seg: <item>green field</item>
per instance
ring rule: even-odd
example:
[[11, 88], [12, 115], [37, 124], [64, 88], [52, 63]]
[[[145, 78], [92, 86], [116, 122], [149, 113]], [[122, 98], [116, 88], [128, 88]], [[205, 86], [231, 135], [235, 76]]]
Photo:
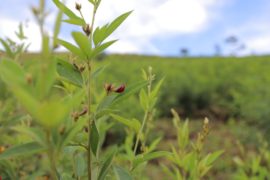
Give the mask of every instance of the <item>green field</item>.
[[[173, 130], [171, 118], [170, 109], [173, 108], [177, 111], [182, 119], [190, 118], [190, 125], [191, 131], [190, 138], [194, 139], [202, 124], [202, 119], [207, 116], [210, 121], [210, 134], [206, 141], [206, 152], [221, 149], [225, 151], [221, 158], [215, 164], [211, 172], [206, 179], [230, 179], [234, 178], [239, 169], [235, 161], [237, 158], [242, 156], [241, 144], [244, 146], [246, 154], [253, 154], [259, 152], [261, 145], [258, 136], [261, 133], [265, 138], [269, 137], [270, 119], [270, 57], [252, 57], [238, 58], [234, 57], [228, 58], [217, 57], [207, 58], [177, 58], [157, 57], [130, 55], [108, 55], [94, 62], [93, 67], [96, 68], [106, 65], [104, 72], [93, 83], [96, 91], [100, 91], [106, 83], [120, 84], [125, 83], [127, 88], [131, 84], [142, 79], [142, 75], [141, 70], [152, 66], [157, 80], [165, 78], [156, 107], [157, 111], [154, 130], [150, 136], [154, 138], [157, 135], [163, 136], [163, 140], [158, 146], [158, 150], [170, 150], [170, 145], [176, 143], [176, 131]], [[0, 118], [0, 133], [2, 134], [0, 140], [0, 145], [7, 147], [24, 141], [25, 139], [14, 134], [9, 128], [17, 124], [23, 112], [20, 106], [14, 106], [16, 103], [2, 82], [1, 81]], [[118, 113], [125, 117], [131, 117], [142, 118], [143, 110], [139, 105], [138, 93], [127, 99], [117, 107], [122, 110]], [[168, 163], [166, 160], [160, 159], [156, 161], [150, 162], [148, 170], [144, 172], [152, 179], [164, 179], [166, 176], [157, 164]], [[109, 144], [113, 142], [120, 143], [124, 141], [124, 136], [125, 132], [122, 126], [116, 125], [110, 132], [111, 136]], [[23, 60], [25, 64], [31, 63], [40, 57], [39, 55], [31, 54], [23, 55]], [[67, 59], [67, 54], [57, 55], [63, 59]], [[24, 159], [19, 162], [24, 164]], [[247, 157], [245, 164], [249, 161]]]

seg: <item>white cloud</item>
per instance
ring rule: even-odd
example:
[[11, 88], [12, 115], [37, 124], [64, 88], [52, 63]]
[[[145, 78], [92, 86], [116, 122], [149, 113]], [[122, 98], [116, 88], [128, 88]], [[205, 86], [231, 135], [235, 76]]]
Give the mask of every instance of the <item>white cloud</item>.
[[[134, 11], [124, 24], [113, 34], [112, 38], [121, 40], [118, 42], [109, 49], [110, 52], [125, 53], [148, 53], [161, 54], [151, 40], [157, 37], [169, 37], [178, 34], [184, 34], [200, 32], [205, 29], [212, 19], [212, 14], [211, 9], [223, 2], [218, 0], [127, 0], [129, 1], [121, 0], [103, 0], [97, 14], [97, 20], [96, 25], [103, 25], [106, 23], [110, 22], [119, 15], [130, 10], [134, 10]], [[38, 27], [32, 19], [26, 32], [31, 42], [30, 50], [36, 50], [40, 49], [40, 37]], [[75, 2], [80, 2], [83, 7], [83, 13], [88, 22], [90, 22], [92, 11], [92, 7], [89, 5], [88, 0], [67, 0], [67, 5], [76, 12], [75, 7]], [[15, 19], [1, 18], [1, 23], [5, 22], [5, 27], [1, 28], [2, 29], [1, 35], [9, 36], [13, 36], [11, 29], [16, 29], [18, 25]], [[52, 14], [47, 21], [50, 32], [53, 22], [55, 13]], [[71, 37], [64, 37], [65, 39], [69, 39]], [[27, 15], [30, 15], [27, 10]]]
[[270, 32], [269, 34], [265, 34], [260, 36], [250, 38], [248, 41], [248, 46], [252, 53], [265, 54], [269, 54], [270, 50]]
[[[27, 39], [26, 43], [30, 43], [30, 45], [29, 50], [34, 51], [39, 51], [41, 46], [41, 44], [40, 46], [41, 40], [39, 32], [39, 28], [35, 23], [31, 22], [23, 22], [24, 26], [26, 26], [25, 29], [25, 34], [28, 39]], [[4, 25], [3, 28], [0, 28], [1, 39], [7, 37], [17, 42], [19, 42], [19, 41], [15, 34], [15, 31], [18, 31], [19, 22], [13, 19], [5, 18], [1, 18], [1, 24]]]
[[[114, 45], [109, 51], [120, 52], [140, 53], [146, 51], [149, 53], [158, 53], [157, 50], [151, 42], [152, 39], [158, 36], [166, 36], [166, 37], [177, 34], [192, 33], [202, 31], [208, 24], [210, 19], [211, 19], [209, 10], [213, 5], [218, 4], [216, 0], [142, 0], [130, 0], [126, 1], [120, 0], [103, 0], [97, 15], [97, 24], [100, 25], [109, 22], [122, 13], [131, 10], [135, 10], [132, 14], [119, 30], [112, 36], [115, 38], [121, 38], [121, 41], [116, 43], [119, 45]], [[91, 9], [86, 0], [78, 0], [82, 5], [84, 14], [86, 14], [86, 19], [90, 22], [91, 16]], [[68, 0], [68, 6], [74, 10], [75, 1], [73, 0]], [[116, 47], [121, 47], [121, 49], [115, 48]], [[121, 43], [126, 45], [120, 45]]]
[[247, 23], [239, 24], [239, 26], [232, 28], [230, 28], [225, 34], [227, 35], [224, 37], [228, 37], [230, 35], [234, 35], [238, 36], [240, 43], [242, 43], [246, 45], [246, 49], [240, 53], [240, 55], [244, 55], [257, 54], [269, 54], [270, 50], [270, 25], [267, 18], [262, 18], [258, 20], [251, 20]]

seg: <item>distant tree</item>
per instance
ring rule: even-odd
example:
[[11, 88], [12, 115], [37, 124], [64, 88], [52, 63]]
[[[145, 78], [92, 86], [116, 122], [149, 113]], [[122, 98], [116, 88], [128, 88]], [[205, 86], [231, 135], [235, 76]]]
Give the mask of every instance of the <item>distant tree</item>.
[[230, 37], [229, 35], [226, 39], [225, 37], [225, 42], [229, 47], [230, 45], [230, 54], [231, 56], [235, 56], [240, 52], [246, 49], [246, 45], [237, 38], [236, 36], [232, 35]]
[[189, 55], [189, 51], [188, 48], [182, 48], [181, 50], [180, 48], [180, 53], [182, 57], [187, 57]]
[[232, 35], [230, 36], [228, 36], [225, 40], [226, 43], [229, 44], [234, 44], [238, 43], [238, 38], [236, 36]]

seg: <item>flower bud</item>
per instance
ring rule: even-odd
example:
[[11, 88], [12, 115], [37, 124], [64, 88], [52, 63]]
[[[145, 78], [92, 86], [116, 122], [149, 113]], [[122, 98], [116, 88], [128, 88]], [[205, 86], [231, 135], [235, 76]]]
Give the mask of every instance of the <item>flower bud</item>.
[[121, 85], [113, 92], [120, 93], [124, 92], [125, 88], [125, 85], [123, 84]]
[[86, 24], [83, 28], [83, 30], [88, 37], [91, 33], [91, 28], [89, 24]]
[[88, 108], [86, 106], [79, 114], [79, 116], [83, 116], [84, 115], [88, 112]]
[[85, 70], [85, 66], [84, 65], [80, 65], [82, 66], [79, 66], [79, 70], [81, 73]]
[[31, 7], [32, 12], [36, 17], [40, 12], [40, 10], [36, 7], [32, 6], [34, 7]]
[[88, 127], [86, 126], [82, 129], [84, 129], [84, 132], [88, 133], [89, 131]]
[[81, 4], [80, 4], [76, 2], [75, 6], [76, 10], [80, 11], [81, 9]]
[[106, 83], [104, 86], [104, 87], [106, 91], [108, 95], [109, 93], [114, 91], [114, 86], [111, 84]]

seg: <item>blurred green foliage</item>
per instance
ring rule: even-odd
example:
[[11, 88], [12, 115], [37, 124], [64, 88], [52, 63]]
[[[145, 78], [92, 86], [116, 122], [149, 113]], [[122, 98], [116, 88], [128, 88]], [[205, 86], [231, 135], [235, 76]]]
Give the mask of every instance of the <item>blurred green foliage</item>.
[[[110, 62], [110, 65], [105, 69], [105, 73], [99, 79], [99, 81], [108, 82], [116, 82], [130, 84], [128, 83], [136, 81], [142, 77], [137, 75], [141, 68], [145, 68], [150, 65], [156, 70], [157, 78], [166, 77], [163, 85], [160, 99], [157, 106], [160, 111], [159, 115], [163, 117], [169, 116], [170, 108], [175, 108], [182, 117], [208, 117], [215, 120], [226, 120], [230, 118], [244, 119], [253, 124], [260, 125], [265, 128], [270, 128], [269, 123], [270, 111], [268, 107], [270, 106], [270, 88], [267, 87], [270, 83], [270, 57], [223, 58], [173, 58], [151, 57], [131, 55], [108, 55], [103, 61], [99, 62], [99, 65]], [[134, 99], [128, 103], [134, 105], [126, 111], [133, 114], [141, 114], [141, 109], [136, 108], [135, 104], [138, 100]]]

